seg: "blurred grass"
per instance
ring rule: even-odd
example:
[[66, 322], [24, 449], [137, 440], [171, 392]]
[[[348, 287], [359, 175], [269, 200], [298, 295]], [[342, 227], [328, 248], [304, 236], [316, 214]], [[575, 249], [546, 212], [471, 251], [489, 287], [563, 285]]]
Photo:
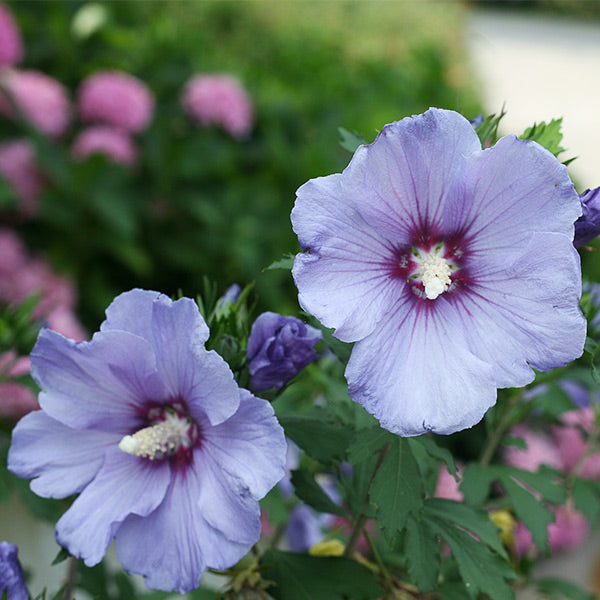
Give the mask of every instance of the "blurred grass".
[[[151, 128], [140, 137], [143, 162], [135, 173], [118, 173], [110, 165], [92, 164], [73, 169], [70, 182], [49, 190], [41, 220], [20, 226], [30, 245], [46, 250], [58, 266], [78, 281], [84, 320], [92, 327], [102, 318], [103, 309], [117, 292], [136, 286], [195, 295], [205, 274], [225, 289], [235, 280], [242, 285], [255, 279], [261, 307], [290, 313], [298, 309], [289, 272], [261, 270], [285, 253], [298, 251], [289, 216], [297, 188], [310, 178], [342, 170], [351, 156], [339, 146], [338, 126], [356, 131], [370, 141], [384, 124], [435, 106], [458, 110], [470, 118], [481, 111], [477, 91], [467, 65], [462, 37], [466, 8], [460, 2], [350, 2], [342, 1], [224, 2], [160, 1], [150, 2], [103, 2], [109, 20], [86, 39], [72, 35], [72, 19], [85, 2], [53, 0], [42, 2], [23, 0], [9, 3], [23, 30], [27, 51], [24, 67], [40, 69], [62, 81], [74, 93], [83, 77], [99, 69], [115, 68], [127, 71], [146, 81], [157, 98], [157, 113]], [[184, 82], [194, 72], [228, 71], [241, 79], [256, 104], [256, 123], [250, 140], [236, 143], [220, 131], [195, 129], [182, 113], [178, 98]], [[46, 162], [57, 161], [50, 150]]]

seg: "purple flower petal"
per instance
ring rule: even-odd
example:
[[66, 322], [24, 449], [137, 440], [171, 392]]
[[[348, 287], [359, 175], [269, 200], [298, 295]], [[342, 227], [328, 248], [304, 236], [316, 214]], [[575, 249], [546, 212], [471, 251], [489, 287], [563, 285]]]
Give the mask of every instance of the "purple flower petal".
[[425, 236], [445, 229], [445, 211], [448, 194], [456, 178], [462, 171], [466, 158], [476, 152], [481, 152], [481, 144], [471, 124], [456, 112], [431, 109], [422, 115], [407, 118], [385, 126], [372, 144], [359, 147], [343, 175], [341, 189], [347, 203], [353, 207], [377, 233], [396, 244], [411, 243], [416, 228]]
[[[230, 478], [213, 471], [214, 462], [208, 461], [182, 473], [174, 473], [171, 485], [163, 503], [149, 516], [142, 518], [131, 515], [120, 527], [116, 537], [117, 556], [127, 570], [144, 575], [148, 588], [184, 593], [197, 587], [202, 572], [207, 568], [227, 568], [242, 558], [260, 535], [260, 516], [257, 502], [241, 488], [230, 487], [233, 482]], [[217, 520], [225, 522], [229, 535], [210, 525], [205, 516], [205, 509], [215, 515], [224, 515]]]
[[287, 446], [283, 430], [275, 419], [272, 406], [267, 401], [254, 397], [248, 390], [240, 389], [240, 406], [237, 412], [224, 423], [206, 431], [205, 452], [219, 465], [220, 469], [241, 480], [248, 488], [253, 497], [260, 499], [285, 475], [284, 463], [278, 458], [287, 454]]
[[41, 331], [31, 355], [33, 376], [43, 390], [39, 398], [41, 407], [52, 417], [71, 427], [126, 433], [140, 425], [138, 412], [144, 409], [149, 402], [162, 403], [166, 400], [165, 388], [157, 372], [153, 349], [146, 340], [125, 331], [109, 331], [97, 333], [90, 342], [76, 343], [48, 329]]
[[[292, 273], [299, 291], [299, 302], [303, 309], [314, 315], [327, 327], [336, 328], [336, 336], [345, 341], [353, 341], [369, 334], [375, 327], [378, 321], [404, 287], [403, 282], [389, 280], [386, 264], [394, 246], [368, 225], [352, 205], [348, 202], [340, 186], [340, 174], [309, 181], [298, 190], [296, 203], [291, 215], [293, 226], [302, 247], [310, 247], [310, 254], [297, 254]], [[326, 289], [327, 293], [319, 293]]]
[[87, 566], [92, 566], [100, 562], [119, 527], [129, 515], [148, 516], [164, 499], [170, 480], [170, 472], [169, 463], [162, 461], [150, 461], [125, 453], [116, 447], [107, 451], [104, 464], [95, 478], [83, 491], [68, 510], [57, 523], [56, 534], [58, 543], [69, 550], [72, 555], [83, 559]]
[[27, 414], [17, 425], [12, 432], [12, 442], [8, 458], [8, 467], [17, 476], [31, 480], [31, 488], [37, 494], [44, 497], [63, 498], [80, 492], [94, 477], [103, 463], [105, 450], [111, 446], [116, 446], [122, 436], [118, 434], [89, 430], [78, 430], [72, 429], [49, 417], [42, 410]]
[[376, 332], [355, 344], [346, 371], [350, 396], [378, 419], [383, 427], [394, 433], [404, 436], [420, 435], [428, 431], [440, 434], [447, 434], [469, 427], [480, 420], [487, 409], [495, 403], [496, 393], [492, 367], [466, 349], [462, 337], [453, 336], [454, 330], [444, 317], [443, 311], [411, 310], [410, 298], [405, 296], [404, 301], [400, 300], [396, 306], [396, 311], [380, 324]]

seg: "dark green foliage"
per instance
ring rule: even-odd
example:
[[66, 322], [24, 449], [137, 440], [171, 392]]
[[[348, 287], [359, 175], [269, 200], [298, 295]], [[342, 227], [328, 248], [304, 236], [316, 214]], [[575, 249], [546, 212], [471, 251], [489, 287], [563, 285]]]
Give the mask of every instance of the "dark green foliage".
[[382, 594], [383, 590], [374, 574], [365, 567], [352, 560], [340, 557], [317, 557], [270, 550], [262, 557], [263, 574], [264, 578], [275, 583], [275, 587], [268, 590], [271, 595], [278, 600], [342, 600], [349, 598], [356, 600], [370, 600]]
[[321, 487], [315, 480], [312, 474], [307, 469], [299, 469], [292, 472], [291, 481], [294, 486], [296, 496], [301, 500], [320, 512], [338, 515], [345, 517], [347, 514], [345, 510], [333, 502]]

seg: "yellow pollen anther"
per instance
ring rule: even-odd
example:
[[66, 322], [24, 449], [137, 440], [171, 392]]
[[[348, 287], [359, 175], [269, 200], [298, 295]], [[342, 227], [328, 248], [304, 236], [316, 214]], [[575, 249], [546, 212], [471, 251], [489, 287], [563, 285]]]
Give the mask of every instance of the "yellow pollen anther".
[[418, 273], [421, 277], [424, 287], [426, 297], [430, 300], [434, 300], [449, 288], [451, 281], [450, 277], [451, 269], [447, 261], [435, 251], [420, 256], [416, 259], [419, 264], [419, 269]]
[[189, 425], [188, 421], [177, 416], [168, 414], [166, 420], [145, 428], [141, 429], [132, 435], [127, 435], [122, 438], [118, 445], [121, 450], [125, 452], [136, 456], [148, 458], [151, 460], [162, 458], [172, 452], [180, 445], [188, 446], [190, 442], [188, 433]]

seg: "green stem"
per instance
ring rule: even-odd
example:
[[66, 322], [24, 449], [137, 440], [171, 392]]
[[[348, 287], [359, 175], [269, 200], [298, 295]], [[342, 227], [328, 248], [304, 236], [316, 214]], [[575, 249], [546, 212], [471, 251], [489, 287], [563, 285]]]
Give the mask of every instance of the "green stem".
[[72, 600], [72, 596], [75, 585], [75, 580], [77, 575], [78, 567], [79, 562], [77, 558], [71, 556], [68, 561], [68, 565], [66, 578], [64, 586], [63, 596], [63, 600]]
[[[359, 514], [355, 522], [343, 554], [346, 557], [351, 557], [355, 551], [365, 526], [368, 521], [368, 517], [363, 514]], [[369, 490], [372, 482], [377, 472], [390, 449], [391, 445], [391, 442], [387, 442], [382, 448], [378, 457], [378, 459], [370, 478], [365, 497], [365, 503], [369, 504]]]
[[516, 393], [507, 400], [507, 405], [497, 426], [488, 440], [480, 458], [479, 463], [482, 466], [487, 466], [490, 462], [508, 427], [513, 414], [513, 410], [521, 401], [521, 393]]

